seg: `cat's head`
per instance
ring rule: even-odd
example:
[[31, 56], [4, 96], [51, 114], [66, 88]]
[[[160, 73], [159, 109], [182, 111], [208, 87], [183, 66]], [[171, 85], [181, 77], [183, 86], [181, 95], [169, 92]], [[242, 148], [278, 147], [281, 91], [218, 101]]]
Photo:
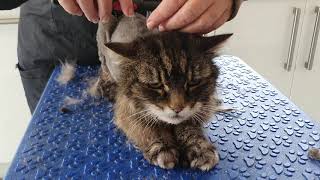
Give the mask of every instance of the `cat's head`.
[[147, 111], [152, 116], [156, 119], [172, 124], [178, 124], [188, 119], [203, 120], [207, 120], [207, 116], [211, 115], [216, 105], [214, 98], [216, 83], [219, 72], [218, 68], [213, 63], [212, 59], [215, 55], [215, 49], [233, 34], [228, 34], [209, 37], [203, 37], [175, 32], [166, 32], [164, 33], [155, 34], [140, 38], [130, 43], [110, 43], [106, 44], [107, 47], [121, 56], [125, 57], [120, 66], [121, 76], [118, 83], [120, 88], [118, 96], [125, 96], [134, 102], [136, 108]]

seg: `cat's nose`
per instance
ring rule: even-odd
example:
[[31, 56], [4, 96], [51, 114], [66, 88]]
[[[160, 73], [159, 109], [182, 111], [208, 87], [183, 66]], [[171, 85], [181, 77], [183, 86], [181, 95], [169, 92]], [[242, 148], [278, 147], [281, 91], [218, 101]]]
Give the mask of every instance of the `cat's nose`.
[[183, 107], [182, 106], [179, 106], [175, 107], [171, 107], [171, 108], [174, 112], [179, 113], [183, 110]]

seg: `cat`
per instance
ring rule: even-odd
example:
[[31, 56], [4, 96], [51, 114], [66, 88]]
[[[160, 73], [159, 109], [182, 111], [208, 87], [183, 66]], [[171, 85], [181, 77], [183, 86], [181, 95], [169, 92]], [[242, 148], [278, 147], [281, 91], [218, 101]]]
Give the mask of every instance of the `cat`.
[[207, 140], [202, 131], [202, 127], [217, 110], [219, 102], [216, 96], [216, 86], [219, 70], [211, 59], [216, 55], [215, 50], [233, 34], [228, 34], [206, 37], [177, 32], [161, 32], [148, 30], [145, 23], [147, 18], [137, 13], [134, 17], [113, 18], [107, 23], [100, 23], [97, 33], [97, 40], [101, 65], [99, 78], [93, 89], [103, 96], [114, 102], [115, 124], [142, 153], [149, 162], [164, 169], [171, 169], [180, 164], [206, 171], [212, 169], [219, 161], [219, 155], [214, 145]]

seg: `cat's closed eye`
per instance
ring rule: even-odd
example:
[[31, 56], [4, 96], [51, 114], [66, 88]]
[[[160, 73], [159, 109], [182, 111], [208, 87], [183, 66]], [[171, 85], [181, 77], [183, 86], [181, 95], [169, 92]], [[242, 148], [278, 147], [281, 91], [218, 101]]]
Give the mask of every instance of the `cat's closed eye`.
[[148, 87], [152, 89], [158, 89], [156, 90], [161, 89], [163, 88], [163, 84], [161, 83], [151, 83], [147, 85], [149, 86]]
[[201, 81], [201, 79], [195, 79], [191, 80], [189, 83], [188, 81], [188, 86], [192, 88], [193, 87], [198, 87], [196, 86], [200, 85]]

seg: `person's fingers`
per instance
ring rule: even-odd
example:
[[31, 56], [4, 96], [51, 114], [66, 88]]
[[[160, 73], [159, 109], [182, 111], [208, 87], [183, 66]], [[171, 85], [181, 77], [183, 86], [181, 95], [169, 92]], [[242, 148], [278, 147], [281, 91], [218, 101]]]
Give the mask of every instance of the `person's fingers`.
[[119, 0], [121, 7], [123, 13], [127, 16], [133, 16], [134, 14], [134, 8], [132, 0]]
[[[226, 10], [215, 23], [216, 24], [213, 24], [212, 28], [205, 30], [206, 31], [212, 32], [211, 31], [216, 29], [223, 25], [224, 23], [228, 21], [232, 13], [232, 11], [230, 10]], [[206, 33], [208, 32], [204, 32]]]
[[215, 5], [212, 5], [210, 8], [195, 21], [192, 23], [181, 29], [179, 30], [183, 32], [194, 33], [208, 33], [224, 24], [229, 18], [231, 13], [231, 9], [225, 9], [223, 12], [215, 10], [218, 9]]
[[66, 11], [70, 14], [75, 15], [82, 16], [83, 14], [82, 10], [80, 8], [75, 0], [58, 0], [59, 3], [65, 10]]
[[112, 10], [112, 0], [97, 0], [98, 8], [99, 17], [102, 22], [107, 22], [110, 18]]
[[98, 10], [95, 3], [94, 4], [93, 0], [77, 0], [78, 3], [83, 12], [89, 21], [96, 23], [98, 23], [99, 19], [98, 12]]
[[182, 28], [191, 23], [201, 16], [209, 7], [213, 7], [210, 5], [214, 4], [215, 1], [209, 0], [190, 0], [185, 3], [181, 9], [177, 12], [169, 19], [164, 23], [159, 26], [159, 30], [173, 30]]
[[200, 30], [202, 31], [196, 32], [202, 34], [206, 34], [212, 32], [214, 30], [215, 30], [221, 26], [228, 20], [230, 16], [223, 16], [219, 18], [212, 26], [205, 29]]
[[150, 29], [152, 29], [158, 26], [159, 24], [163, 22], [169, 18], [175, 13], [185, 4], [187, 0], [163, 0], [158, 6], [151, 14], [147, 20], [147, 27]]

